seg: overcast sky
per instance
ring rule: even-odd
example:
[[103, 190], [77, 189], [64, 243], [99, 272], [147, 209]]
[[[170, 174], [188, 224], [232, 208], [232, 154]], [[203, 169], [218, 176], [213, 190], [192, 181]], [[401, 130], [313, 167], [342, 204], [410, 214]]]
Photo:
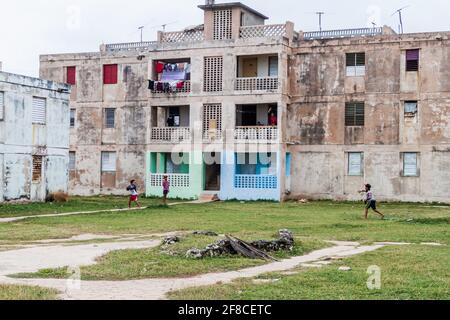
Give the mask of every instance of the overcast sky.
[[[8, 1], [4, 0], [0, 7], [0, 59], [3, 63], [3, 71], [33, 76], [37, 76], [39, 67], [39, 54], [98, 51], [100, 43], [131, 42], [140, 40], [139, 26], [145, 25], [144, 40], [155, 40], [157, 31], [165, 23], [168, 31], [180, 30], [187, 26], [203, 23], [203, 12], [196, 6], [205, 2], [200, 0], [32, 0], [22, 0]], [[243, 0], [242, 2], [256, 9], [270, 17], [269, 24], [282, 23], [288, 20], [295, 22], [296, 30], [312, 31], [318, 29], [318, 19], [314, 12], [321, 11], [326, 12], [323, 23], [323, 29], [349, 28], [364, 27], [374, 21], [381, 25], [389, 25], [398, 31], [398, 15], [391, 16], [396, 9], [409, 5], [404, 12], [405, 32], [436, 31], [450, 30], [450, 2], [443, 0], [347, 0], [343, 1], [327, 0], [304, 1], [300, 0]]]

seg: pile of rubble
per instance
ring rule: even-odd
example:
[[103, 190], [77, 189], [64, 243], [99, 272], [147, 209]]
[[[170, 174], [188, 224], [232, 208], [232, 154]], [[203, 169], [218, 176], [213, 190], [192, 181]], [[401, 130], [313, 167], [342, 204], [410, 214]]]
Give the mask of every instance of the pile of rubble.
[[186, 254], [186, 258], [199, 259], [207, 257], [215, 257], [223, 255], [236, 255], [240, 254], [246, 257], [254, 259], [259, 259], [276, 261], [277, 260], [270, 256], [264, 252], [273, 252], [283, 250], [291, 251], [295, 245], [294, 237], [292, 232], [284, 229], [279, 231], [280, 239], [272, 241], [261, 240], [249, 243], [231, 236], [226, 236], [226, 239], [220, 240], [213, 244], [209, 245], [204, 249], [202, 250], [195, 248], [189, 250]]

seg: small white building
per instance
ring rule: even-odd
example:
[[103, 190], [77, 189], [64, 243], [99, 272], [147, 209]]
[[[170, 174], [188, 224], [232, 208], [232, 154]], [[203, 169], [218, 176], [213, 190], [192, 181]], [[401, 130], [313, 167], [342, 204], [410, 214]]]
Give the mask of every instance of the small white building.
[[71, 86], [54, 82], [8, 73], [0, 72], [0, 202], [18, 200], [44, 201], [47, 195], [54, 192], [67, 192], [69, 175], [69, 124], [70, 114], [69, 103]]

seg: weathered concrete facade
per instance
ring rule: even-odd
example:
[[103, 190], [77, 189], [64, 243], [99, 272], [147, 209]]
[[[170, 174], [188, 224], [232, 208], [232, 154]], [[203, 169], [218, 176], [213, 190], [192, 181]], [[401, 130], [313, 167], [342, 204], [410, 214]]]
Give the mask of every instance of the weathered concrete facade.
[[0, 202], [18, 200], [43, 201], [50, 192], [68, 192], [69, 132], [69, 106], [70, 86], [49, 81], [0, 72]]
[[[53, 55], [41, 56], [41, 78], [67, 82], [68, 68], [76, 68], [76, 83], [72, 92], [71, 108], [77, 111], [70, 137], [71, 150], [76, 156], [76, 164], [71, 173], [70, 191], [75, 194], [123, 193], [129, 180], [136, 179], [141, 186], [145, 184], [148, 195], [160, 195], [162, 175], [169, 175], [175, 184], [172, 196], [195, 198], [204, 192], [217, 193], [221, 199], [260, 199], [281, 200], [286, 198], [359, 199], [357, 192], [364, 183], [371, 183], [379, 200], [426, 201], [450, 202], [450, 109], [449, 33], [395, 34], [389, 27], [328, 32], [295, 32], [293, 23], [265, 25], [265, 16], [239, 3], [200, 6], [205, 13], [204, 25], [179, 32], [160, 32], [156, 42], [103, 45], [98, 53]], [[190, 75], [177, 90], [149, 89], [148, 80], [155, 86], [162, 79], [155, 65], [161, 63], [190, 65]], [[274, 160], [269, 164], [259, 162], [239, 164], [237, 160], [241, 154], [248, 158], [257, 153], [269, 153]], [[117, 65], [117, 83], [109, 84], [105, 77], [107, 65]], [[169, 153], [183, 153], [188, 161], [180, 167], [168, 160]], [[206, 162], [205, 154], [220, 160], [218, 168]], [[107, 109], [114, 109], [114, 124], [108, 123]], [[104, 159], [114, 159], [116, 164], [105, 169]], [[176, 115], [177, 125], [168, 124], [168, 115]]]

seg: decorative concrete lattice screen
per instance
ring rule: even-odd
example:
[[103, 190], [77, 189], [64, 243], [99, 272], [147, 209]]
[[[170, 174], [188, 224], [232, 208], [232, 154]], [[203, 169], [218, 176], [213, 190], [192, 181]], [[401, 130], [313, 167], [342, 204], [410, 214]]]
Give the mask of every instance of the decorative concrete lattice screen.
[[223, 40], [232, 39], [232, 10], [216, 10], [218, 11], [214, 11], [214, 30], [213, 39], [216, 40]]
[[204, 105], [203, 124], [203, 131], [205, 139], [212, 139], [212, 140], [221, 138], [222, 128], [222, 104], [210, 104], [208, 105]]
[[165, 175], [167, 175], [171, 187], [183, 188], [189, 188], [190, 186], [190, 175], [188, 174], [151, 174], [150, 179], [150, 183], [151, 187], [162, 187], [163, 180]]
[[204, 92], [221, 92], [223, 89], [223, 57], [205, 57], [204, 62]]
[[240, 189], [277, 189], [277, 176], [267, 175], [235, 175], [235, 188]]

